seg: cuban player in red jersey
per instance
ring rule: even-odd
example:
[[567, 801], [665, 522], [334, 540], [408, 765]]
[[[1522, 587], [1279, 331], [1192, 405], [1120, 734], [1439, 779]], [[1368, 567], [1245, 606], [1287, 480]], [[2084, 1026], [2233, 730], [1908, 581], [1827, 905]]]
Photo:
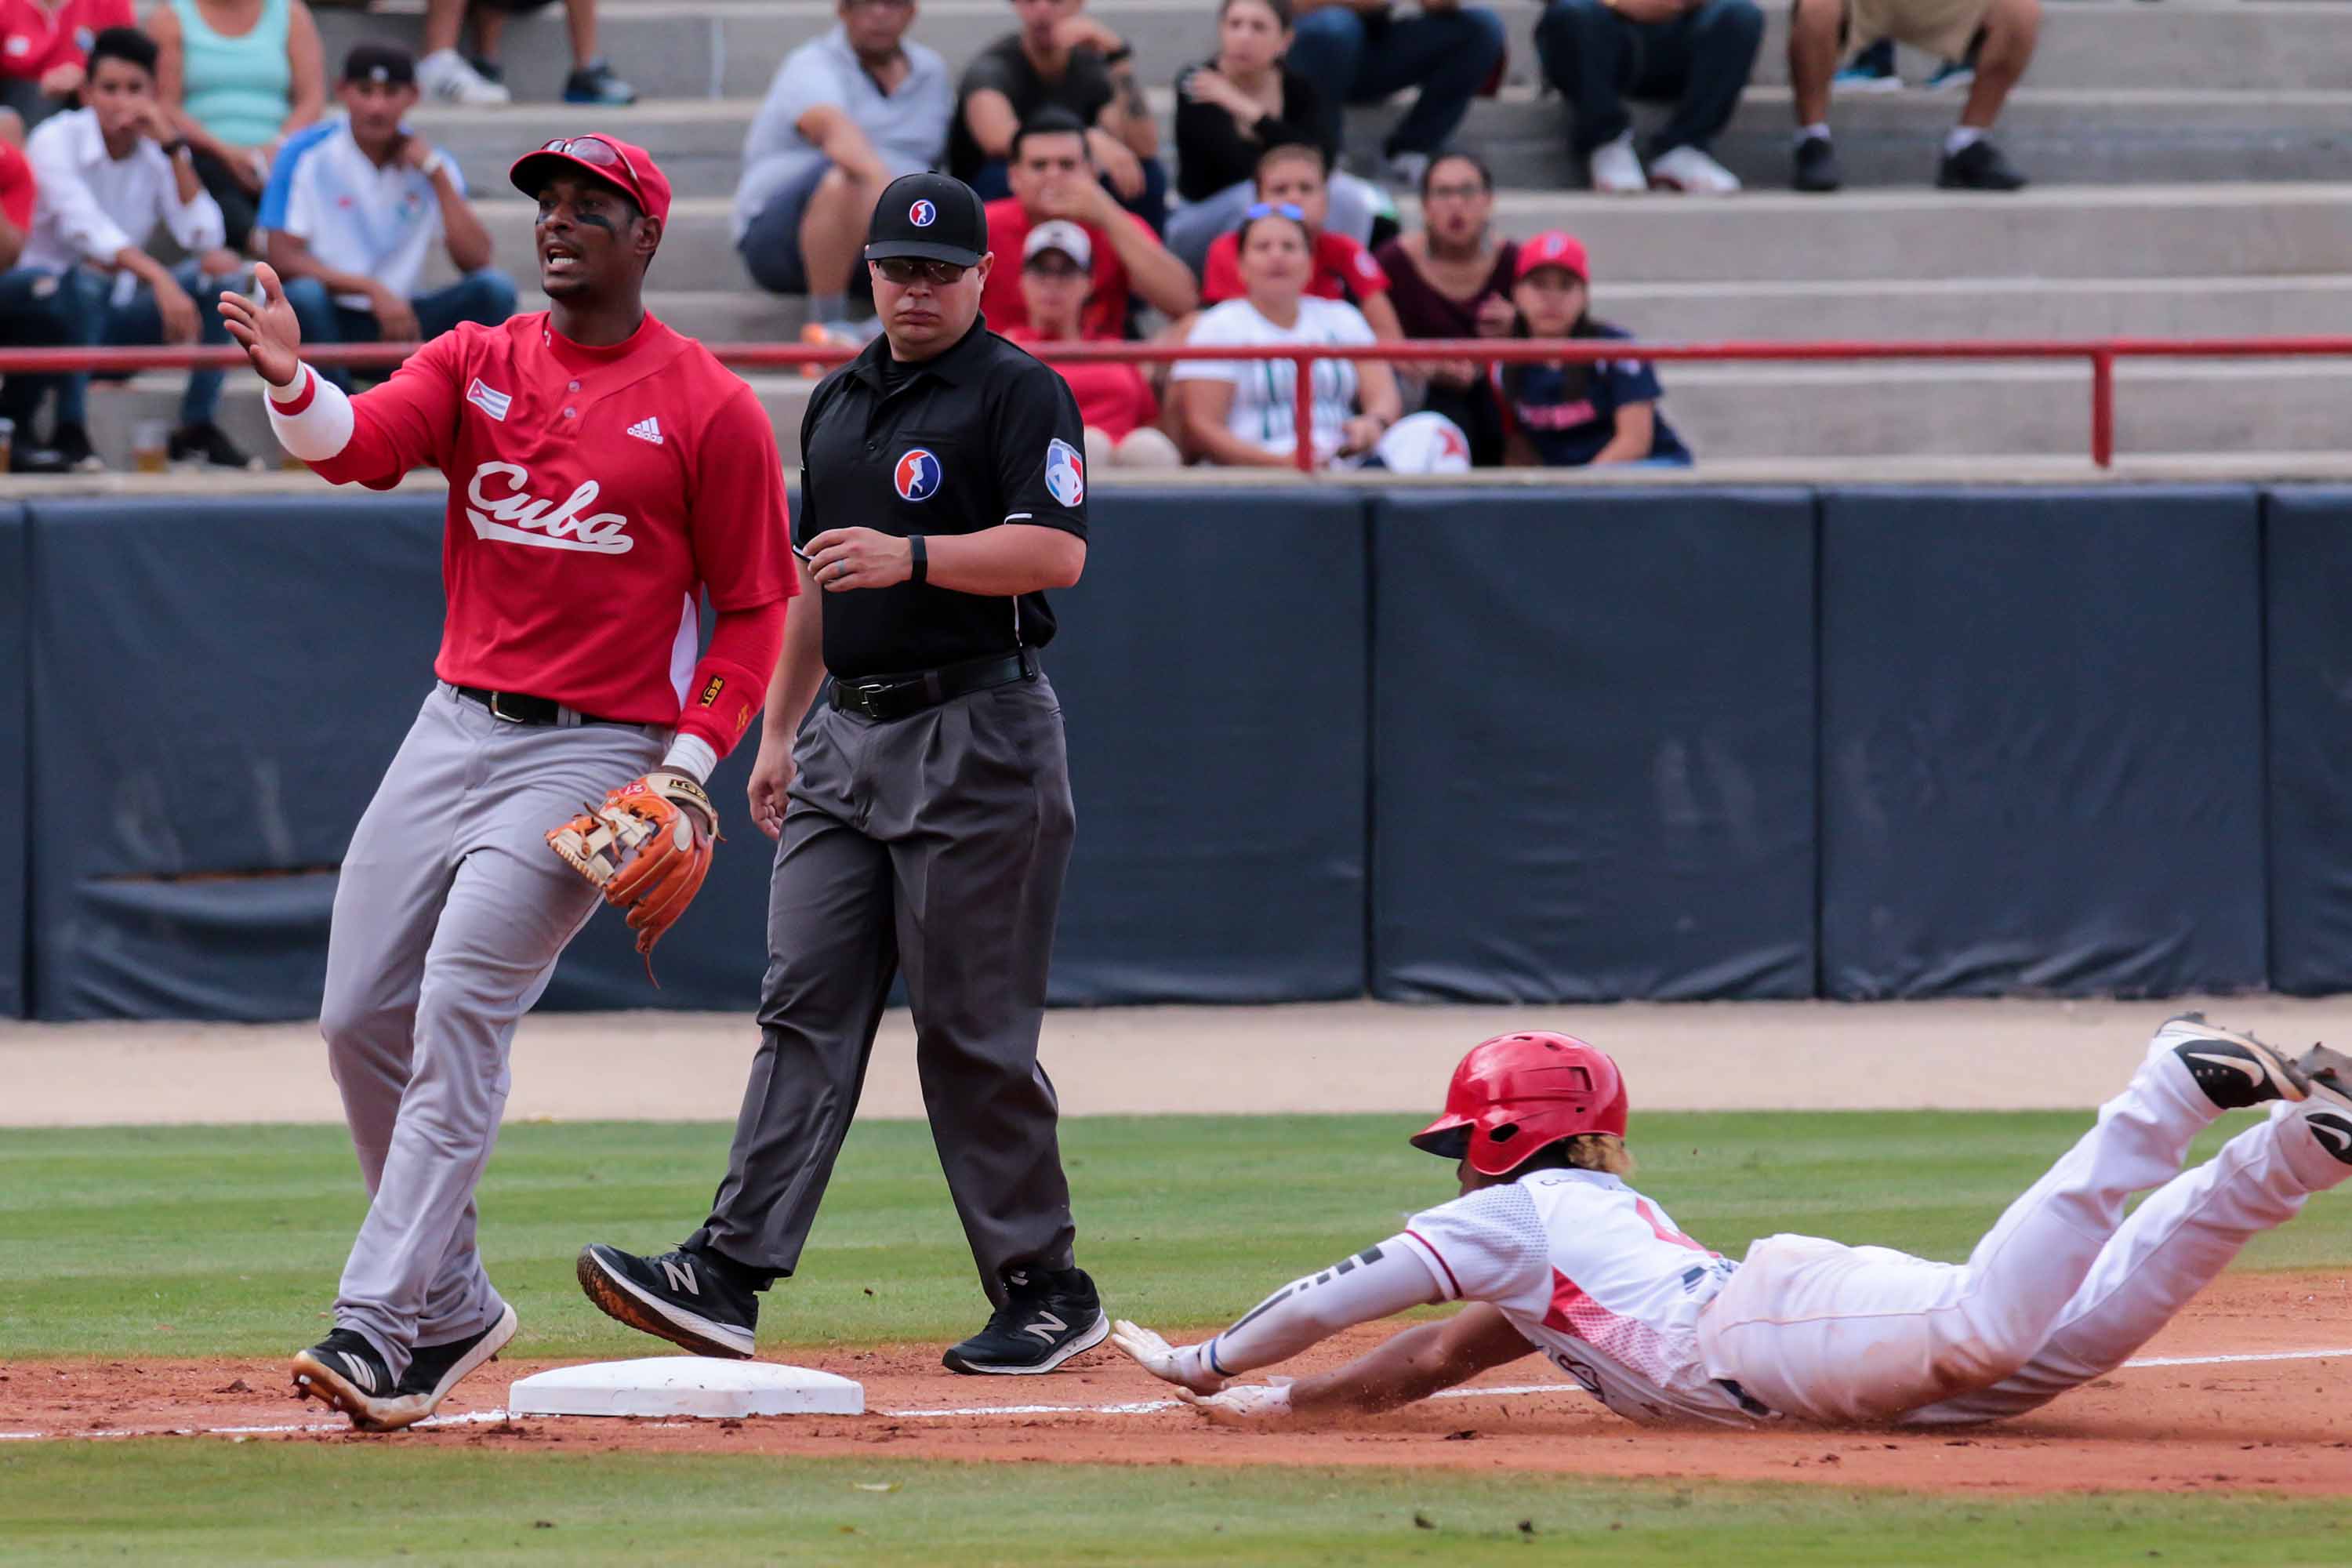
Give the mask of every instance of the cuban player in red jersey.
[[[1461, 1196], [1414, 1216], [1402, 1232], [1281, 1289], [1210, 1341], [1181, 1347], [1123, 1321], [1112, 1342], [1216, 1423], [1237, 1426], [1375, 1413], [1539, 1352], [1616, 1413], [1638, 1422], [1750, 1426], [1784, 1418], [1828, 1424], [1961, 1425], [2024, 1413], [2118, 1367], [2221, 1271], [2252, 1236], [2291, 1220], [2312, 1196], [2352, 1179], [2352, 1058], [2319, 1046], [2295, 1058], [2188, 1013], [2158, 1028], [2139, 1068], [2074, 1145], [2009, 1207], [1963, 1265], [1792, 1234], [1760, 1237], [1736, 1264], [1680, 1231], [1664, 1208], [1629, 1184], [1628, 1092], [1616, 1063], [1589, 1044], [1552, 1033], [1511, 1034], [1481, 1043], [1456, 1068], [1442, 1115], [1411, 1140], [1421, 1150], [1457, 1161]], [[1412, 1327], [1346, 1366], [1290, 1383], [1230, 1384], [1348, 1328], [1422, 1305], [1470, 1302], [1454, 1317]], [[2232, 1109], [2265, 1113], [2201, 1165], [2181, 1168], [2195, 1136]]]
[[[390, 489], [415, 467], [437, 466], [450, 481], [443, 560], [447, 611], [433, 689], [352, 837], [334, 904], [320, 1025], [372, 1202], [339, 1286], [331, 1334], [293, 1360], [297, 1391], [329, 1401], [364, 1429], [395, 1429], [422, 1418], [515, 1333], [516, 1315], [489, 1283], [476, 1246], [475, 1191], [499, 1128], [513, 1031], [597, 902], [597, 889], [549, 851], [551, 827], [631, 781], [709, 811], [699, 785], [759, 712], [798, 581], [791, 559], [784, 483], [770, 420], [746, 384], [644, 310], [643, 276], [662, 238], [671, 187], [644, 149], [593, 134], [557, 140], [517, 161], [511, 180], [539, 204], [534, 235], [548, 311], [457, 329], [421, 347], [381, 386], [350, 398], [300, 362], [299, 329], [272, 270], [260, 267], [261, 304], [226, 296], [222, 313], [268, 388], [269, 419], [282, 446], [330, 481]], [[699, 595], [706, 587], [718, 616], [699, 660]]]

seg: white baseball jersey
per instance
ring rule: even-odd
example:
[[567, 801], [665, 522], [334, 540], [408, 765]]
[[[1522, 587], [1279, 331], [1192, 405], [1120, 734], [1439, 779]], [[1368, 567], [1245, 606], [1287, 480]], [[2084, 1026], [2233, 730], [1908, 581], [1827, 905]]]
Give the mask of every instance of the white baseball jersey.
[[1546, 1170], [1464, 1196], [1417, 1215], [1402, 1235], [1436, 1278], [1446, 1298], [1482, 1300], [1498, 1307], [1528, 1342], [1615, 1412], [1638, 1421], [1706, 1421], [1743, 1426], [1766, 1413], [1707, 1373], [1698, 1347], [1697, 1317], [1738, 1267], [1677, 1230], [1664, 1210], [1613, 1175], [1580, 1170]]

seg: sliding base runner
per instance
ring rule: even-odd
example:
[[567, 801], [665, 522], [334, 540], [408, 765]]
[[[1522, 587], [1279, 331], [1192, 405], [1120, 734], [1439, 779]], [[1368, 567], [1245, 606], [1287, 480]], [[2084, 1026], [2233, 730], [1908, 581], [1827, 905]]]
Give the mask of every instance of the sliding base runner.
[[[796, 592], [781, 468], [768, 419], [753, 394], [700, 347], [645, 313], [641, 286], [669, 209], [669, 184], [644, 151], [610, 138], [581, 135], [550, 143], [514, 164], [513, 183], [538, 202], [537, 248], [549, 311], [453, 331], [419, 349], [384, 385], [350, 399], [299, 360], [299, 333], [274, 272], [261, 268], [262, 304], [227, 297], [222, 313], [267, 383], [271, 425], [285, 448], [331, 481], [388, 489], [416, 466], [437, 466], [450, 479], [444, 563], [448, 607], [435, 686], [355, 832], [338, 883], [320, 1023], [372, 1205], [343, 1271], [329, 1337], [293, 1358], [294, 1385], [376, 1431], [419, 1421], [516, 1332], [516, 1315], [490, 1283], [476, 1246], [475, 1192], [500, 1125], [513, 1030], [596, 905], [599, 872], [648, 948], [691, 899], [717, 823], [700, 783], [755, 715], [782, 638], [786, 599]], [[696, 660], [703, 592], [719, 610], [708, 654]], [[657, 824], [676, 863], [646, 858]]]
[[[2309, 1197], [2352, 1179], [2352, 1058], [2318, 1046], [2296, 1058], [2189, 1013], [2159, 1028], [2140, 1068], [2078, 1142], [2008, 1209], [1965, 1264], [1937, 1264], [1890, 1250], [1787, 1234], [1762, 1237], [1735, 1264], [1679, 1230], [1664, 1209], [1628, 1184], [1627, 1090], [1614, 1061], [1584, 1043], [1550, 1033], [1506, 1036], [1475, 1047], [1455, 1070], [1444, 1114], [1412, 1140], [1418, 1148], [1457, 1161], [1462, 1194], [1335, 1267], [1287, 1285], [1218, 1336], [1184, 1348], [1124, 1321], [1113, 1342], [1215, 1422], [1241, 1425], [1391, 1408], [1538, 1352], [1612, 1409], [1635, 1421], [1746, 1426], [1779, 1420], [1932, 1425], [1976, 1423], [2032, 1409], [2121, 1365], [2221, 1270], [2249, 1238], [2295, 1216]], [[1347, 1367], [1279, 1386], [1233, 1383], [1352, 1325], [1449, 1300], [1472, 1303], [1453, 1318], [1412, 1328]], [[2267, 1112], [2203, 1164], [2181, 1170], [2192, 1139], [2230, 1110]]]
[[1055, 372], [990, 331], [978, 315], [982, 286], [992, 264], [980, 198], [954, 179], [922, 174], [890, 184], [873, 216], [866, 251], [885, 335], [815, 388], [803, 422], [803, 557], [823, 614], [796, 616], [770, 696], [752, 791], [753, 817], [782, 840], [774, 869], [759, 1047], [727, 1171], [705, 1223], [677, 1250], [650, 1258], [599, 1243], [580, 1255], [579, 1279], [592, 1300], [620, 1321], [709, 1355], [751, 1354], [761, 1291], [795, 1269], [854, 1111], [892, 979], [903, 973], [916, 1028], [919, 1069], [938, 1152], [993, 1316], [944, 1359], [958, 1373], [1043, 1373], [1107, 1338], [1109, 1327], [1090, 1278], [1075, 1264], [1075, 1226], [1057, 1143], [1057, 1100], [1036, 1058], [1050, 955], [1074, 822], [1059, 703], [1038, 661], [1055, 627], [1045, 590], [1075, 584], [1086, 560], [1087, 517], [1082, 426], [1073, 395]]

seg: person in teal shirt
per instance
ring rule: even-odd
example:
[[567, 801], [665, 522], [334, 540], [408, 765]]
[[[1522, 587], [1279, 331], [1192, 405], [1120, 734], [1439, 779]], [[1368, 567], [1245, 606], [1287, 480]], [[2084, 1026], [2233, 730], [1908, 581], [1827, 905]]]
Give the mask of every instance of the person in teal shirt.
[[247, 250], [269, 170], [288, 137], [320, 120], [327, 100], [323, 46], [305, 0], [164, 0], [147, 14], [143, 26], [159, 45], [158, 89], [194, 153], [199, 177], [222, 208], [229, 247]]

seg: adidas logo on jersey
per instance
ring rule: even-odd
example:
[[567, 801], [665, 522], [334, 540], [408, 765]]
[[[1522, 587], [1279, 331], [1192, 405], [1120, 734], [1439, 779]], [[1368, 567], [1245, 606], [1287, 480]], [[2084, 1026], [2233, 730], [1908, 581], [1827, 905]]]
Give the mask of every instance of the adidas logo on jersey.
[[664, 436], [659, 426], [657, 417], [649, 416], [627, 427], [626, 434], [656, 445], [664, 444]]

